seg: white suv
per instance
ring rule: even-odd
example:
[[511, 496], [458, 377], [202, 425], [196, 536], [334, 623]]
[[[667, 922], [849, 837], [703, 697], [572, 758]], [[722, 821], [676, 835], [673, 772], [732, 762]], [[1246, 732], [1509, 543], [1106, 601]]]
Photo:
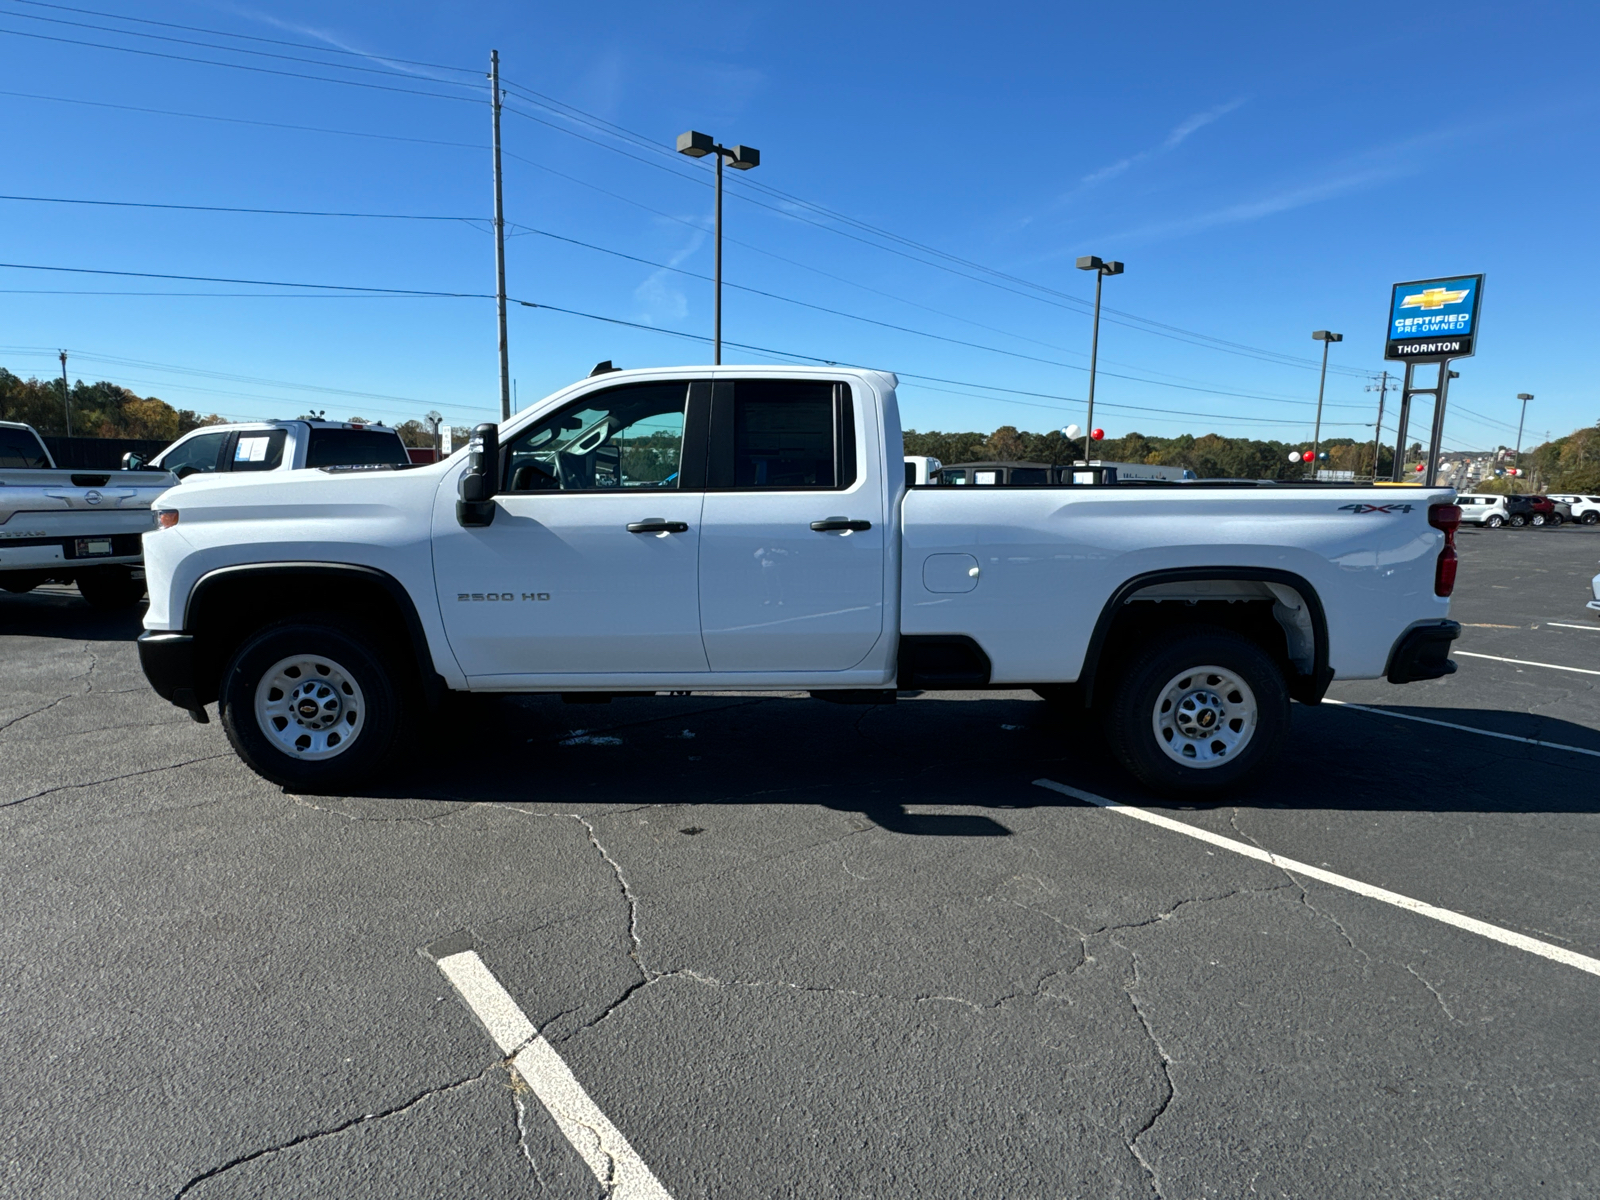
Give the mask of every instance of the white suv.
[[1489, 528], [1498, 528], [1507, 522], [1508, 518], [1504, 496], [1492, 494], [1463, 494], [1457, 496], [1456, 502], [1462, 513], [1461, 519], [1462, 523], [1478, 524]]
[[397, 431], [385, 426], [301, 419], [206, 426], [184, 435], [156, 456], [149, 466], [172, 471], [181, 480], [196, 473], [253, 472], [339, 466], [405, 466], [412, 461]]
[[1554, 502], [1566, 504], [1571, 508], [1570, 520], [1590, 525], [1600, 522], [1600, 496], [1572, 494], [1550, 494], [1549, 498]]

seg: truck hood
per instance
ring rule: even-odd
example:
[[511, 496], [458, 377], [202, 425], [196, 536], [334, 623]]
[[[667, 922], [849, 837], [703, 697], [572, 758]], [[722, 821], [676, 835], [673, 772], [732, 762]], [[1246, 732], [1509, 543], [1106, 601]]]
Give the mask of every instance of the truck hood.
[[177, 509], [184, 524], [200, 521], [307, 521], [378, 515], [430, 504], [446, 468], [463, 466], [463, 462], [450, 462], [400, 470], [332, 469], [319, 468], [191, 478], [164, 497], [161, 507]]

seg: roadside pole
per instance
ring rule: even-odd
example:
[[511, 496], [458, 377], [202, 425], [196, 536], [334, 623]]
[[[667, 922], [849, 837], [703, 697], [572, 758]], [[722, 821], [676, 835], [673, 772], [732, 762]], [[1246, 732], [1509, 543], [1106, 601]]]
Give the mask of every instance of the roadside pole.
[[499, 85], [499, 63], [497, 50], [491, 50], [492, 129], [495, 255], [501, 421], [509, 420], [511, 414], [507, 330], [507, 307], [505, 273], [504, 230], [501, 149], [501, 93]]
[[62, 370], [63, 398], [66, 428], [66, 435], [69, 439], [72, 435], [70, 420], [70, 393], [68, 379], [67, 365], [68, 353], [63, 349], [59, 354]]
[[[1378, 408], [1373, 447], [1374, 462], [1372, 475], [1373, 481], [1377, 481], [1382, 422], [1388, 385], [1387, 380], [1388, 373], [1386, 369], [1382, 374], [1378, 390], [1380, 396]], [[1369, 384], [1366, 390], [1374, 390]]]

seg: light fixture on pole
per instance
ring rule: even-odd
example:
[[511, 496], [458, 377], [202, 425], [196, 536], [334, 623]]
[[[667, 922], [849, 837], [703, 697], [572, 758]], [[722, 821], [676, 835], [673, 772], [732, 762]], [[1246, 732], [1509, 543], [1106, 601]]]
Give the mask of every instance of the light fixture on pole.
[[1514, 458], [1514, 466], [1520, 474], [1520, 445], [1525, 419], [1527, 402], [1534, 398], [1533, 394], [1519, 393], [1516, 398], [1522, 402], [1521, 416], [1519, 418], [1519, 423], [1516, 447]]
[[690, 130], [678, 136], [676, 147], [678, 152], [698, 159], [713, 153], [716, 157], [714, 363], [720, 365], [722, 338], [722, 224], [724, 159], [733, 169], [748, 170], [760, 165], [760, 153], [757, 149], [741, 145], [726, 147], [719, 144], [709, 135]]
[[1324, 347], [1322, 361], [1314, 436], [1313, 457], [1313, 478], [1315, 478], [1316, 464], [1319, 460], [1320, 444], [1320, 430], [1329, 347], [1331, 343], [1343, 341], [1343, 335], [1325, 330], [1313, 331], [1312, 338], [1322, 342]]
[[1106, 262], [1095, 256], [1079, 256], [1076, 260], [1077, 269], [1096, 272], [1096, 287], [1093, 319], [1088, 394], [1088, 410], [1085, 437], [1084, 459], [1087, 464], [1090, 458], [1090, 439], [1093, 435], [1094, 423], [1093, 418], [1097, 365], [1098, 330], [1100, 318], [1102, 284], [1105, 277], [1123, 274], [1124, 264], [1119, 261]]

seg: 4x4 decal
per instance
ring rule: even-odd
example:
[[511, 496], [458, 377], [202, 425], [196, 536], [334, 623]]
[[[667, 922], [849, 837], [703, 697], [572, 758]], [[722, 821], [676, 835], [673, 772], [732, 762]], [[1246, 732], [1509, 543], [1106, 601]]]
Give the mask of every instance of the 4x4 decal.
[[1353, 503], [1339, 507], [1339, 511], [1350, 511], [1357, 514], [1374, 513], [1410, 513], [1414, 506], [1410, 503], [1394, 503], [1383, 505], [1378, 505], [1362, 503]]

